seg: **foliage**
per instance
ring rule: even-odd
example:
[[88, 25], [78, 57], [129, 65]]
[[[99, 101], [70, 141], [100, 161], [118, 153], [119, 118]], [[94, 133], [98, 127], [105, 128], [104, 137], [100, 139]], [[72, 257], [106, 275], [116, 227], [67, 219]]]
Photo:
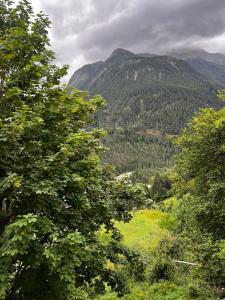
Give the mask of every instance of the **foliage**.
[[95, 299], [98, 300], [115, 300], [119, 299], [123, 300], [138, 300], [136, 299], [145, 300], [178, 300], [194, 300], [192, 299], [201, 300], [214, 300], [218, 299], [213, 291], [211, 291], [208, 287], [198, 283], [192, 283], [184, 285], [178, 285], [172, 282], [165, 281], [161, 281], [161, 282], [150, 285], [147, 283], [138, 284], [131, 281], [131, 293], [121, 298], [118, 298], [115, 294], [111, 293], [101, 297]]
[[176, 274], [175, 263], [172, 261], [178, 257], [181, 257], [181, 243], [177, 238], [172, 236], [168, 234], [164, 237], [161, 237], [161, 238], [156, 248], [151, 254], [151, 260], [147, 270], [147, 273], [148, 281], [153, 282], [158, 282], [161, 280], [173, 280]]
[[176, 181], [177, 191], [181, 194], [190, 193], [195, 199], [192, 204], [197, 208], [195, 218], [198, 223], [200, 230], [207, 232], [212, 235], [214, 239], [218, 239], [224, 238], [223, 223], [224, 202], [225, 192], [224, 180], [225, 176], [224, 169], [225, 157], [224, 153], [225, 129], [225, 108], [217, 112], [211, 109], [207, 109], [202, 111], [193, 119], [188, 128], [183, 131], [182, 135], [176, 139], [176, 143], [182, 148], [182, 152], [177, 157], [177, 165], [176, 169], [177, 175]]
[[141, 186], [133, 186], [123, 181], [116, 181], [110, 167], [101, 163], [100, 156], [104, 149], [99, 139], [105, 135], [102, 130], [88, 130], [87, 126], [91, 121], [91, 116], [105, 103], [100, 96], [90, 98], [87, 93], [74, 90], [69, 94], [59, 81], [66, 73], [66, 67], [58, 68], [53, 64], [54, 56], [49, 49], [48, 31], [49, 19], [41, 13], [35, 16], [28, 1], [22, 0], [16, 6], [9, 0], [0, 1], [0, 172], [0, 204], [1, 208], [0, 221], [0, 299], [85, 299], [85, 294], [104, 291], [106, 282], [121, 295], [126, 290], [123, 276], [107, 268], [107, 261], [114, 250], [114, 257], [121, 255], [119, 249], [104, 245], [98, 240], [97, 233], [101, 226], [112, 231], [114, 243], [122, 238], [114, 225], [114, 221], [129, 221], [131, 217], [130, 210], [145, 198]]
[[[143, 254], [144, 260], [147, 264], [144, 278], [141, 282], [137, 282], [134, 277], [129, 279], [130, 293], [120, 299], [131, 300], [142, 299], [144, 300], [153, 299], [157, 300], [166, 299], [170, 300], [175, 299], [179, 300], [184, 299], [184, 300], [199, 299], [199, 300], [210, 299], [214, 300], [218, 298], [212, 289], [205, 284], [204, 279], [204, 275], [198, 266], [191, 266], [175, 263], [175, 259], [186, 260], [192, 262], [194, 259], [187, 244], [187, 240], [175, 235], [171, 232], [160, 229], [158, 225], [164, 217], [164, 213], [153, 210], [136, 211], [131, 222], [127, 224], [118, 223], [117, 225], [124, 234], [124, 244], [135, 247]], [[116, 295], [109, 289], [107, 294], [93, 299], [109, 300], [119, 299]], [[141, 234], [141, 227], [146, 234]], [[147, 218], [148, 216], [149, 227], [147, 227]], [[139, 239], [135, 235], [138, 231]], [[143, 240], [142, 245], [139, 241]], [[170, 215], [170, 212], [165, 215]], [[145, 242], [145, 247], [142, 246]], [[220, 269], [223, 273], [223, 268]], [[147, 232], [150, 233], [148, 237]], [[158, 240], [156, 241], [156, 236]]]
[[[193, 284], [186, 286], [180, 286], [175, 284], [171, 282], [161, 282], [161, 283], [153, 285], [150, 289], [150, 293], [147, 295], [153, 300], [159, 300], [163, 299], [168, 300], [190, 300], [194, 299], [203, 300], [207, 299], [210, 300], [215, 300], [216, 298], [214, 294], [208, 289], [203, 286], [198, 286], [197, 284]], [[150, 298], [145, 298], [148, 299]]]
[[154, 177], [152, 183], [150, 193], [152, 199], [156, 202], [160, 202], [169, 197], [170, 195], [171, 189], [172, 187], [170, 178], [165, 174], [163, 174], [157, 173]]
[[179, 200], [174, 196], [169, 198], [163, 201], [161, 206], [159, 207], [163, 210], [162, 211], [168, 212], [172, 212], [176, 211], [177, 207], [178, 209], [179, 204]]
[[[218, 286], [223, 286], [225, 283], [225, 278], [222, 271], [223, 259], [220, 255], [220, 246], [223, 242], [225, 238], [224, 229], [225, 197], [225, 173], [224, 169], [225, 161], [225, 108], [218, 111], [211, 109], [205, 109], [200, 111], [189, 124], [187, 128], [183, 130], [182, 134], [175, 139], [176, 144], [181, 148], [181, 153], [177, 156], [176, 163], [176, 170], [175, 182], [177, 194], [181, 198], [178, 213], [178, 217], [180, 224], [180, 228], [183, 236], [189, 240], [189, 244], [203, 268], [205, 272], [206, 279], [211, 283]], [[224, 91], [220, 93], [220, 98], [225, 98], [225, 93]]]
[[159, 222], [159, 226], [164, 229], [166, 229], [171, 232], [175, 234], [176, 234], [177, 231], [180, 225], [180, 223], [178, 220], [177, 213], [178, 215], [179, 200], [174, 196], [167, 199], [160, 203], [160, 208], [164, 213], [162, 216], [162, 217]]
[[81, 291], [77, 290], [74, 284], [74, 268], [79, 267], [88, 254], [84, 249], [84, 239], [79, 232], [68, 233], [64, 236], [60, 236], [54, 223], [47, 218], [31, 214], [27, 214], [18, 218], [12, 223], [7, 226], [1, 238], [1, 300], [6, 296], [6, 299], [28, 299], [32, 296], [38, 299], [64, 299], [64, 295], [70, 295], [71, 299], [83, 299], [84, 295]]
[[176, 216], [172, 214], [165, 214], [160, 221], [159, 225], [160, 227], [168, 230], [168, 231], [175, 232], [178, 226], [178, 221]]

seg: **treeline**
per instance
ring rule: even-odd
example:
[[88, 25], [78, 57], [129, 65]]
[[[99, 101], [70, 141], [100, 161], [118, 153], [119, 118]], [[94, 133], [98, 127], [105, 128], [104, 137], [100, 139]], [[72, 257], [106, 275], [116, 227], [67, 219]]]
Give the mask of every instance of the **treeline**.
[[110, 149], [103, 157], [104, 161], [112, 163], [119, 175], [120, 174], [128, 171], [133, 172], [132, 178], [140, 182], [148, 182], [150, 175], [154, 174], [157, 169], [166, 168], [171, 167], [173, 163], [172, 158], [173, 153], [175, 153], [175, 148], [172, 144], [166, 137], [162, 137], [159, 131], [153, 130], [125, 130], [121, 129], [110, 132], [103, 142]]

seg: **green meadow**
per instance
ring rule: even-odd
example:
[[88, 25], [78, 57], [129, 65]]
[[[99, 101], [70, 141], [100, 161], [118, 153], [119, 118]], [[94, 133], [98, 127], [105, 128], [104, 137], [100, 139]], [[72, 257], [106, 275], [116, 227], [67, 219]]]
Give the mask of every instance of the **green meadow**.
[[162, 212], [158, 210], [151, 210], [142, 210], [134, 212], [132, 220], [128, 223], [117, 223], [118, 228], [124, 237], [123, 242], [125, 245], [134, 249], [142, 252], [145, 254], [147, 254], [156, 247], [159, 241], [168, 231], [160, 227], [160, 222], [167, 213]]

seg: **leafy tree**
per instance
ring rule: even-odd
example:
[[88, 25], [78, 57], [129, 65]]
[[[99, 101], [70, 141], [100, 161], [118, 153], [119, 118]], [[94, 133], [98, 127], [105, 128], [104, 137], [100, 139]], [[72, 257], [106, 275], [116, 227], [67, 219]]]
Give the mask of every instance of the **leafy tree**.
[[[177, 156], [176, 165], [176, 190], [181, 199], [179, 213], [179, 218], [181, 227], [185, 234], [192, 242], [192, 248], [195, 252], [197, 257], [202, 263], [206, 271], [206, 275], [208, 279], [215, 284], [220, 285], [225, 285], [225, 276], [222, 265], [223, 265], [220, 253], [221, 249], [221, 244], [225, 237], [224, 227], [225, 223], [224, 215], [225, 213], [225, 114], [225, 108], [218, 111], [211, 109], [207, 109], [201, 110], [189, 124], [187, 128], [183, 130], [182, 134], [175, 139], [176, 144], [181, 148], [181, 153]], [[219, 94], [221, 99], [225, 99], [225, 90]]]
[[223, 227], [223, 212], [225, 208], [224, 204], [225, 190], [224, 180], [225, 178], [225, 172], [224, 168], [225, 162], [225, 109], [221, 109], [220, 111], [215, 111], [212, 109], [205, 109], [200, 112], [183, 132], [176, 140], [176, 143], [181, 147], [182, 151], [177, 157], [176, 167], [177, 175], [177, 190], [182, 194], [188, 193], [202, 201], [202, 205], [198, 218], [199, 227], [212, 234], [215, 239], [225, 237]]
[[[28, 1], [22, 0], [15, 6], [11, 0], [2, 0], [0, 4], [0, 209], [0, 299], [85, 299], [86, 292], [95, 291], [103, 291], [106, 282], [120, 293], [126, 291], [122, 276], [107, 268], [106, 259], [110, 260], [111, 246], [101, 244], [97, 237], [97, 232], [103, 225], [108, 230], [112, 230], [115, 243], [121, 238], [114, 226], [114, 220], [127, 221], [131, 218], [129, 211], [144, 197], [141, 188], [116, 181], [109, 167], [101, 163], [99, 156], [105, 148], [99, 143], [104, 131], [96, 129], [89, 132], [85, 127], [89, 122], [92, 114], [98, 110], [105, 102], [98, 96], [90, 99], [86, 93], [75, 90], [68, 94], [64, 86], [60, 85], [60, 80], [66, 73], [67, 67], [59, 68], [53, 64], [54, 54], [49, 49], [48, 28], [50, 24], [43, 12], [35, 16]], [[115, 250], [114, 256], [120, 253]]]

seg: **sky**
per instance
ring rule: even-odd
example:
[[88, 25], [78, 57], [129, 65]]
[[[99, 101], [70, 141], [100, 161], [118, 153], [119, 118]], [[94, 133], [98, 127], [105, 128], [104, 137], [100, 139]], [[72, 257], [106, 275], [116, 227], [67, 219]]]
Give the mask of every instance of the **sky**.
[[220, 52], [225, 54], [225, 0], [30, 0], [36, 12], [40, 10], [44, 11], [49, 17], [52, 23], [50, 34], [51, 43], [56, 55], [56, 61], [58, 65], [68, 64], [70, 67], [68, 78], [72, 75], [73, 72], [85, 64], [106, 59], [115, 48], [123, 48], [131, 51], [135, 53], [143, 52], [152, 53], [164, 53], [170, 50], [182, 47], [188, 47], [203, 48], [211, 52]]

